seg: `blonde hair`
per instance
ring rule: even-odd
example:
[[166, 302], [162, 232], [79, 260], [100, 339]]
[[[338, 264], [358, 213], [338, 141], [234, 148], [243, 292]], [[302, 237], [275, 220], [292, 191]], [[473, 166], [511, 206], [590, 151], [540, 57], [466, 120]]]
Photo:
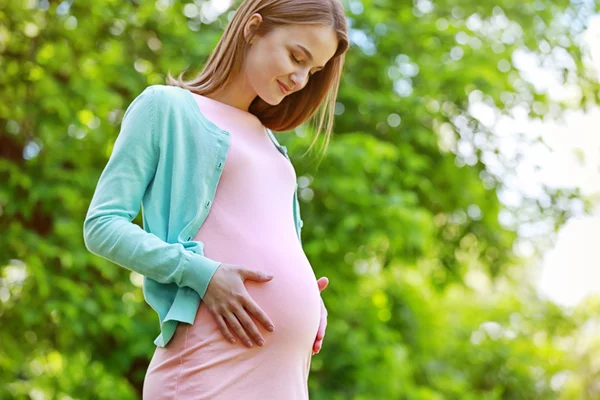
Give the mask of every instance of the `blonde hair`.
[[181, 73], [176, 80], [168, 73], [166, 80], [167, 85], [178, 86], [201, 95], [206, 95], [214, 92], [229, 84], [241, 71], [248, 44], [244, 39], [243, 28], [250, 17], [255, 13], [259, 13], [264, 19], [252, 35], [264, 36], [278, 27], [290, 24], [312, 25], [317, 24], [332, 26], [338, 38], [338, 46], [335, 53], [322, 70], [314, 74], [303, 89], [286, 96], [279, 104], [272, 106], [257, 96], [250, 105], [249, 112], [257, 116], [264, 126], [275, 131], [284, 131], [294, 129], [316, 114], [320, 110], [316, 127], [316, 136], [308, 150], [312, 148], [325, 126], [325, 153], [333, 130], [335, 105], [346, 52], [349, 46], [346, 19], [343, 7], [338, 0], [244, 0], [236, 11], [201, 72], [192, 80], [184, 81]]

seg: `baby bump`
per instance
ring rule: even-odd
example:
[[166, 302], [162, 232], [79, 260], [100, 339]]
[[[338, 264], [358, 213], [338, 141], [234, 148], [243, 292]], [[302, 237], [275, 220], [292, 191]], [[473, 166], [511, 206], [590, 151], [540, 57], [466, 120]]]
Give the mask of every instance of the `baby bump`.
[[251, 297], [274, 323], [276, 336], [281, 336], [276, 340], [287, 340], [304, 344], [311, 347], [316, 335], [321, 315], [321, 300], [316, 278], [310, 264], [305, 262], [274, 263], [270, 265], [266, 265], [261, 269], [273, 275], [272, 280], [265, 282], [246, 280], [245, 285]]
[[[251, 317], [269, 347], [282, 345], [287, 350], [298, 349], [302, 352], [309, 352], [316, 336], [321, 316], [321, 298], [315, 275], [306, 257], [300, 257], [299, 260], [280, 259], [262, 260], [260, 264], [249, 261], [242, 264], [247, 267], [272, 274], [273, 278], [269, 281], [261, 282], [245, 279], [244, 284], [250, 297], [266, 314], [275, 326], [275, 332], [270, 332], [253, 314]], [[216, 340], [226, 343], [213, 317], [201, 301], [193, 329], [195, 336], [204, 338], [204, 341], [210, 343]], [[236, 333], [232, 330], [233, 334], [237, 337]]]

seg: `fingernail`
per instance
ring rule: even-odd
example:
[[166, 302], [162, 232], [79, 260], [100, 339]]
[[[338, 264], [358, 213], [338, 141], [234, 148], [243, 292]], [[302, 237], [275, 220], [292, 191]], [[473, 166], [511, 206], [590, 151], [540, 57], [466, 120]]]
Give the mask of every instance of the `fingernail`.
[[264, 344], [264, 341], [263, 340], [259, 340], [258, 344], [261, 346], [265, 345]]
[[246, 343], [248, 347], [252, 347], [253, 345], [251, 341], [247, 341]]
[[272, 332], [273, 330], [274, 332], [274, 328], [272, 325], [268, 327], [268, 330]]

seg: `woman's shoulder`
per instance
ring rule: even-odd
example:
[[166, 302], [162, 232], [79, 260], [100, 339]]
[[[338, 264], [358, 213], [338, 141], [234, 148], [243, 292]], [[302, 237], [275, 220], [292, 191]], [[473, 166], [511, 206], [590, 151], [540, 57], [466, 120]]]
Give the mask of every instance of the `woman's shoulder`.
[[182, 105], [185, 99], [184, 89], [179, 87], [171, 86], [160, 84], [156, 84], [147, 86], [137, 94], [130, 104], [129, 107], [137, 106], [144, 109], [149, 113], [163, 114], [171, 109], [176, 109]]
[[187, 93], [184, 92], [187, 90], [180, 87], [162, 84], [154, 84], [146, 87], [143, 92], [151, 92], [158, 107], [163, 108], [169, 105], [179, 105], [185, 102]]
[[[152, 110], [152, 120], [155, 125], [159, 136], [164, 141], [177, 141], [181, 140], [194, 141], [194, 136], [189, 134], [190, 127], [198, 127], [205, 130], [212, 128], [202, 124], [198, 125], [199, 120], [195, 106], [195, 101], [192, 96], [190, 91], [181, 87], [161, 84], [154, 84], [146, 87], [142, 92], [149, 95], [152, 99], [150, 106]], [[216, 135], [198, 135], [204, 140], [212, 140]]]
[[[162, 84], [154, 84], [145, 87], [138, 97], [147, 98], [147, 102], [152, 111], [153, 119], [157, 121], [171, 122], [183, 119], [189, 119], [194, 114], [190, 104], [190, 94], [188, 90], [181, 87]], [[175, 125], [180, 126], [180, 124]]]

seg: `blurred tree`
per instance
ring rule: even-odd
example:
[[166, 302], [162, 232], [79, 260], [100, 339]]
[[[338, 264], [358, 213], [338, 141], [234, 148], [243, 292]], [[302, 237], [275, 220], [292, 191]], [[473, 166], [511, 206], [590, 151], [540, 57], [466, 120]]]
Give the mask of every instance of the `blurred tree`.
[[[295, 156], [294, 160], [301, 189], [305, 249], [318, 275], [331, 278], [324, 297], [330, 315], [323, 351], [312, 359], [311, 399], [575, 399], [600, 397], [598, 341], [588, 334], [600, 306], [591, 299], [573, 314], [538, 299], [527, 284], [522, 265], [512, 250], [517, 234], [498, 223], [502, 177], [491, 166], [493, 161], [511, 169], [519, 159], [507, 159], [493, 147], [493, 129], [469, 113], [471, 103], [479, 100], [505, 114], [518, 104], [533, 118], [559, 118], [563, 109], [597, 103], [598, 85], [584, 64], [579, 35], [596, 6], [592, 1], [504, 0], [488, 4], [463, 0], [428, 1], [346, 0], [352, 45], [337, 105], [336, 134], [323, 161]], [[73, 398], [122, 399], [138, 397], [159, 327], [154, 313], [143, 301], [140, 276], [89, 253], [82, 242], [82, 223], [97, 180], [111, 152], [125, 108], [148, 84], [163, 84], [166, 71], [197, 73], [221, 34], [230, 11], [216, 12], [225, 2], [174, 2], [169, 0], [120, 2], [101, 0], [93, 2], [0, 1], [0, 398]], [[512, 56], [523, 48], [555, 66], [566, 83], [578, 84], [582, 92], [576, 103], [556, 102], [522, 78]], [[578, 192], [546, 191], [550, 202], [542, 206], [532, 198], [514, 212], [523, 221], [549, 219], [557, 229], [569, 216], [568, 202], [582, 199]], [[279, 135], [293, 155], [302, 153], [312, 139], [310, 125]], [[557, 64], [555, 50], [571, 57], [570, 67]]]

